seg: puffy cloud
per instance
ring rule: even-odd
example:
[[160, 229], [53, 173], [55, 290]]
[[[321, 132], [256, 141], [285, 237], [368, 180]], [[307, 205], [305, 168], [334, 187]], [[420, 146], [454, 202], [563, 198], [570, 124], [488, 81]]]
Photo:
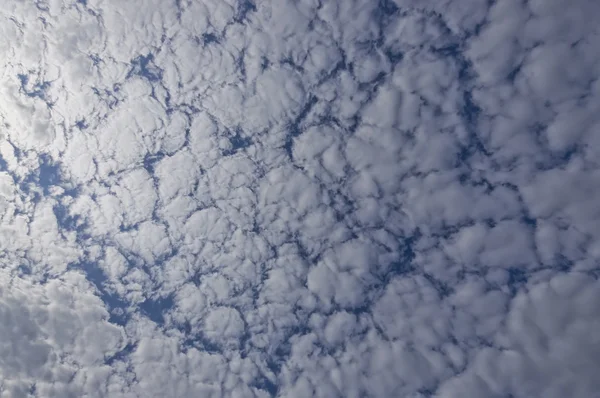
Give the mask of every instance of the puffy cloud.
[[33, 392], [43, 396], [97, 394], [107, 394], [106, 387], [109, 377], [116, 371], [105, 364], [124, 347], [124, 334], [122, 328], [108, 322], [108, 314], [102, 302], [82, 275], [77, 273], [68, 273], [43, 285], [10, 278], [3, 270], [0, 306], [2, 344], [0, 348], [2, 355], [0, 395], [9, 397], [28, 396]]
[[598, 165], [599, 54], [596, 47], [598, 5], [584, 0], [565, 6], [556, 1], [310, 1], [295, 2], [59, 0], [9, 3], [0, 13], [0, 50], [3, 54], [0, 117], [0, 396], [221, 397], [461, 397], [588, 397], [596, 395], [600, 343], [594, 333], [600, 323]]

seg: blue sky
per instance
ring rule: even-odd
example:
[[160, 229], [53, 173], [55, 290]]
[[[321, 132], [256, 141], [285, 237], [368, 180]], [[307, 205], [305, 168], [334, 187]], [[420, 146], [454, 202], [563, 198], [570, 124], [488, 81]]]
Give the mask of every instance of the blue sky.
[[59, 0], [28, 2], [10, 0], [0, 12], [0, 272], [0, 397], [498, 397], [593, 397], [599, 391], [600, 345], [596, 331], [600, 326], [600, 227], [599, 54], [596, 1], [526, 1], [373, 1]]

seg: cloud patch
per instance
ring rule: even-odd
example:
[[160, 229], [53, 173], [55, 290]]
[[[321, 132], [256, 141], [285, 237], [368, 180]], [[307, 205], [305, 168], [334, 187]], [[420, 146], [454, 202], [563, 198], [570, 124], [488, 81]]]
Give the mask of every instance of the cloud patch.
[[13, 3], [0, 13], [0, 50], [3, 54], [0, 117], [0, 397], [225, 397], [532, 397], [591, 397], [598, 391], [599, 341], [592, 331], [599, 329], [598, 162], [598, 30], [593, 22], [599, 6], [583, 0], [564, 8], [557, 2], [359, 1], [330, 2], [98, 1]]

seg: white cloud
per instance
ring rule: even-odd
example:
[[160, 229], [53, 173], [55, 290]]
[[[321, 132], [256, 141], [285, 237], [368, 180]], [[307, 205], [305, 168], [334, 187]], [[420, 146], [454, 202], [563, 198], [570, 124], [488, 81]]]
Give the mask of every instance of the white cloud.
[[10, 3], [0, 13], [1, 88], [0, 128], [0, 396], [231, 397], [460, 397], [592, 396], [597, 392], [599, 296], [598, 117], [597, 4], [582, 0], [565, 7], [557, 1], [345, 1], [341, 2], [155, 1], [59, 1]]
[[[17, 279], [12, 281], [3, 271], [1, 278], [3, 284], [0, 302], [2, 350], [0, 394], [9, 397], [29, 396], [32, 386], [39, 395], [50, 396], [57, 394], [79, 395], [86, 394], [105, 394], [107, 379], [115, 371], [104, 365], [104, 361], [120, 350], [124, 344], [123, 329], [108, 322], [108, 314], [101, 300], [93, 294], [89, 284], [82, 275], [73, 273], [64, 274], [61, 280], [55, 279], [44, 285], [34, 284]], [[69, 382], [73, 378], [87, 380], [84, 384]]]

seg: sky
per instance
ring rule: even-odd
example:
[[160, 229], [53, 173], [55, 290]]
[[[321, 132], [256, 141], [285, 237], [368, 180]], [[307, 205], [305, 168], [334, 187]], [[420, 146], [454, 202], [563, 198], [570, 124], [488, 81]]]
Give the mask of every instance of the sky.
[[382, 0], [6, 0], [0, 10], [0, 397], [128, 397], [451, 398], [600, 398], [600, 27], [600, 1], [584, 0]]

